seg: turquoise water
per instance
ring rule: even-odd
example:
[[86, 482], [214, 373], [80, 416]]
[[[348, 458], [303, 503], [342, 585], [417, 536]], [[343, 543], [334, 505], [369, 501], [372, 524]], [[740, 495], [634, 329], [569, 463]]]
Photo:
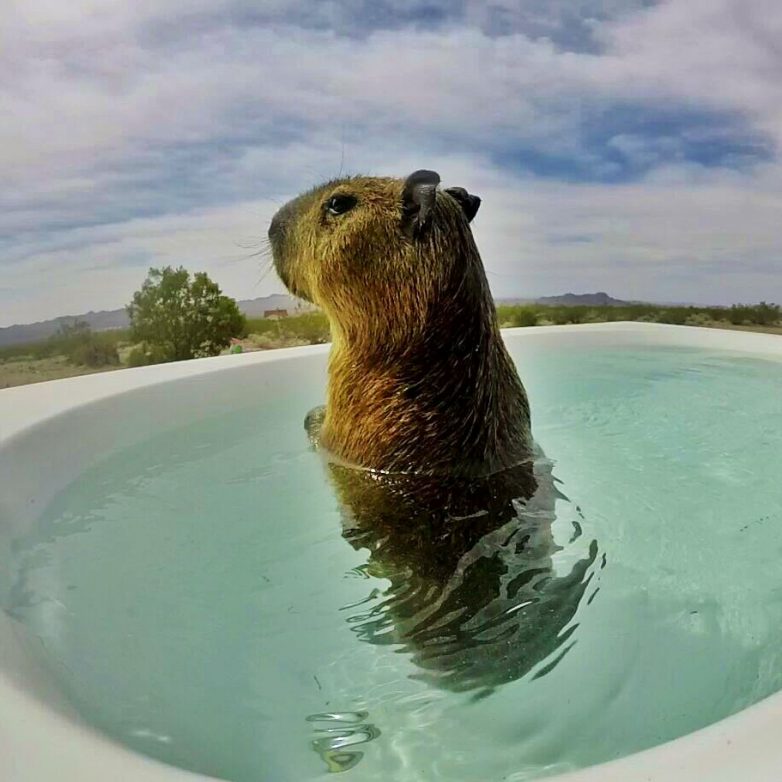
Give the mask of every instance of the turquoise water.
[[455, 588], [459, 609], [419, 619], [440, 597], [407, 574], [370, 560], [360, 541], [343, 538], [344, 513], [320, 457], [307, 448], [297, 396], [198, 422], [122, 451], [82, 475], [53, 500], [30, 535], [16, 542], [18, 574], [6, 608], [26, 624], [67, 695], [90, 722], [140, 752], [192, 770], [242, 782], [303, 782], [341, 771], [350, 781], [473, 780], [521, 782], [615, 758], [703, 727], [782, 688], [782, 364], [697, 350], [652, 349], [537, 352], [519, 364], [530, 396], [535, 437], [554, 465], [558, 491], [530, 501], [510, 527], [526, 547], [514, 550], [500, 532], [481, 541], [484, 564], [503, 561], [501, 576], [480, 572], [486, 595], [465, 580]]

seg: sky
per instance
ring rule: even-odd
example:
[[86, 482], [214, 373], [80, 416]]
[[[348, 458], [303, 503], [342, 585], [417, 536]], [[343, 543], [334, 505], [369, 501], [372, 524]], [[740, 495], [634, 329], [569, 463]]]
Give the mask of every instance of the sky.
[[284, 290], [260, 251], [272, 213], [291, 196], [339, 173], [404, 176], [419, 168], [437, 169], [445, 186], [462, 186], [484, 199], [473, 228], [495, 297], [525, 297], [604, 290], [619, 298], [702, 303], [782, 301], [782, 2], [764, 0], [317, 0], [0, 0], [0, 326], [126, 305], [151, 266], [179, 265], [209, 273], [227, 294], [243, 300]]

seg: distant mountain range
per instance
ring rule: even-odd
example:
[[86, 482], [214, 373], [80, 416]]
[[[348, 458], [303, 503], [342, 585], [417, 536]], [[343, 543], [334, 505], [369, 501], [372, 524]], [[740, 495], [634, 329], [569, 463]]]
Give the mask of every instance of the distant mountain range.
[[523, 303], [528, 304], [534, 304], [546, 306], [624, 306], [640, 303], [616, 299], [604, 292], [598, 292], [594, 293], [580, 294], [567, 293], [562, 295], [556, 296], [541, 297], [536, 299], [525, 300], [515, 299], [498, 299], [497, 302], [503, 304]]
[[604, 292], [595, 292], [597, 293], [579, 294], [567, 293], [560, 296], [543, 297], [536, 300], [539, 305], [569, 306], [626, 306], [638, 302], [633, 302], [616, 299]]

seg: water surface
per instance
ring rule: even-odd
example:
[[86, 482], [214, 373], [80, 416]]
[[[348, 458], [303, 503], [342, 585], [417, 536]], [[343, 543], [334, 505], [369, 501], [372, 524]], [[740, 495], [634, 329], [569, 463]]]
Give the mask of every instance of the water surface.
[[27, 536], [15, 542], [18, 570], [6, 608], [23, 621], [67, 695], [90, 722], [138, 751], [186, 768], [240, 782], [303, 782], [342, 772], [348, 780], [519, 782], [612, 759], [686, 733], [735, 712], [782, 687], [782, 489], [782, 364], [700, 350], [648, 348], [537, 352], [519, 363], [530, 396], [535, 437], [551, 460], [558, 481], [479, 543], [484, 547], [461, 561], [458, 584], [370, 552], [373, 541], [344, 535], [345, 515], [321, 460], [307, 445], [296, 393], [249, 410], [222, 413], [116, 453], [59, 493]]

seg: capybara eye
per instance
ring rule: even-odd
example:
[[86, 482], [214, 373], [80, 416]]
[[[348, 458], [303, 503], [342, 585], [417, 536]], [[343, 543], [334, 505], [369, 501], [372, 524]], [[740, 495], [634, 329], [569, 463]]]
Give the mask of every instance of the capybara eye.
[[348, 195], [333, 195], [328, 201], [326, 205], [327, 211], [333, 215], [340, 215], [345, 213], [351, 209], [356, 205], [357, 201], [355, 197]]

